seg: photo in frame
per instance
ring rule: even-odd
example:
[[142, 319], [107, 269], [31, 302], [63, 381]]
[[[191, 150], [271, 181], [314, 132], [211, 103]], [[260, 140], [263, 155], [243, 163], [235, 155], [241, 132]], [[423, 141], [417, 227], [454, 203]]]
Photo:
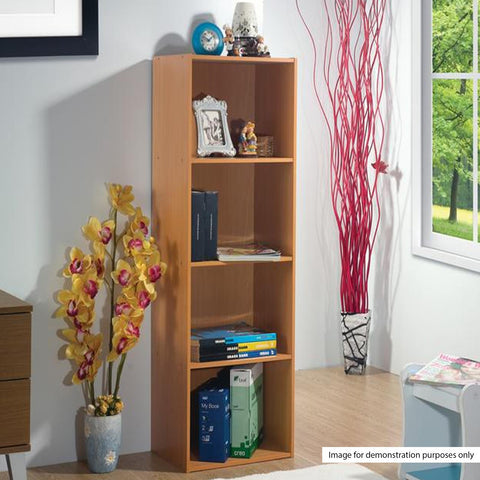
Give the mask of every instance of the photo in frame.
[[24, 0], [20, 2], [16, 0], [0, 0], [0, 57], [56, 56], [75, 55], [98, 55], [98, 0]]
[[197, 127], [197, 135], [198, 143], [197, 152], [200, 157], [205, 157], [211, 155], [222, 155], [230, 157], [235, 156], [236, 152], [232, 142], [228, 126], [227, 117], [227, 103], [222, 100], [218, 100], [209, 95], [201, 100], [197, 100], [193, 101], [193, 107], [196, 119]]

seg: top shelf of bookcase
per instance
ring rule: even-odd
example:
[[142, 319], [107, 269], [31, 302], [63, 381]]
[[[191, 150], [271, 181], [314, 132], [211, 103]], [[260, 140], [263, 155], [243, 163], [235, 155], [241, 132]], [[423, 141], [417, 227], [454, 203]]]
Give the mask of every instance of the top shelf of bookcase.
[[283, 157], [257, 157], [253, 158], [231, 157], [191, 157], [191, 164], [259, 164], [282, 163], [293, 163], [293, 158]]
[[248, 57], [226, 56], [204, 55], [186, 54], [185, 56], [191, 58], [195, 62], [206, 62], [229, 63], [243, 63], [256, 64], [279, 63], [294, 63], [296, 59], [292, 58], [283, 58], [261, 57]]

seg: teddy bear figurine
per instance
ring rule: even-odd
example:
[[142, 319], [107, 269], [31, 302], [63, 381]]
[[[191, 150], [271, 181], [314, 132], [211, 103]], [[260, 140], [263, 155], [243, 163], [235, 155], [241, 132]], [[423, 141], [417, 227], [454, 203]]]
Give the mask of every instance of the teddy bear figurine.
[[270, 57], [270, 53], [267, 44], [266, 46], [264, 42], [264, 38], [261, 34], [256, 37], [257, 44], [257, 48], [256, 46], [258, 56], [269, 57]]
[[223, 41], [227, 51], [227, 56], [234, 56], [235, 54], [234, 49], [234, 45], [235, 41], [232, 28], [227, 24], [226, 23], [223, 27], [223, 28], [225, 32], [225, 36], [223, 39]]

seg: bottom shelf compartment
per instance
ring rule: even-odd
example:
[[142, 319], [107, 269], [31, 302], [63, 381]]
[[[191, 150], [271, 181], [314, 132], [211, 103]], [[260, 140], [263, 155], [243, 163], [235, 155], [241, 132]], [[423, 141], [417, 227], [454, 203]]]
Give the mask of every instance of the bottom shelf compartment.
[[460, 464], [456, 464], [451, 466], [443, 467], [431, 468], [423, 470], [406, 473], [405, 480], [460, 480], [461, 470]]
[[[187, 467], [187, 471], [195, 471], [221, 468], [292, 457], [293, 451], [293, 363], [290, 355], [283, 360], [263, 363], [263, 441], [250, 458], [228, 458], [225, 463], [200, 461], [198, 457], [198, 419], [197, 412], [198, 404], [195, 400], [199, 387], [211, 378], [215, 377], [218, 373], [228, 367], [216, 367], [190, 370], [191, 380], [191, 399], [190, 403], [191, 417], [190, 448], [190, 457]], [[240, 366], [249, 364], [249, 362], [243, 362]]]
[[197, 471], [231, 467], [253, 463], [276, 460], [291, 457], [291, 453], [278, 450], [269, 447], [267, 442], [263, 442], [261, 446], [255, 451], [251, 458], [229, 458], [225, 463], [207, 462], [199, 461], [193, 453], [189, 463], [188, 470], [191, 472]]

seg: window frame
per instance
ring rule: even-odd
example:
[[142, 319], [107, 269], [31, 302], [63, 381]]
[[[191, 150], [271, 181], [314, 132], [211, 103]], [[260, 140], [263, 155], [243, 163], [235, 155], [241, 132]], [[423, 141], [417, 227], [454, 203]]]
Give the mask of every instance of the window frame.
[[[412, 215], [413, 227], [412, 250], [413, 254], [466, 269], [480, 272], [480, 244], [478, 240], [478, 215], [473, 214], [473, 240], [467, 240], [436, 233], [432, 229], [432, 87], [434, 78], [441, 79], [466, 78], [473, 79], [473, 199], [472, 212], [478, 211], [478, 127], [476, 127], [478, 120], [478, 92], [480, 77], [478, 70], [478, 41], [473, 43], [473, 54], [474, 58], [472, 74], [432, 74], [432, 0], [412, 1], [412, 138]], [[473, 37], [478, 38], [478, 0], [474, 0]]]

